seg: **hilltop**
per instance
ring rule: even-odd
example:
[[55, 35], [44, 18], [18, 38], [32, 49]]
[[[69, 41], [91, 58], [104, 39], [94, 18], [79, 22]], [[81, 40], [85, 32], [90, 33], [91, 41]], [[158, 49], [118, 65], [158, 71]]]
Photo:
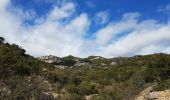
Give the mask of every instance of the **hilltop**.
[[152, 89], [152, 91], [162, 91], [170, 89], [170, 55], [161, 53], [142, 56], [124, 57], [110, 58], [106, 58], [98, 56], [92, 56], [85, 58], [80, 58], [72, 56], [71, 55], [66, 57], [61, 58], [56, 56], [45, 56], [37, 58], [25, 53], [26, 51], [18, 45], [14, 44], [5, 43], [3, 38], [1, 36], [0, 41], [0, 99], [15, 100], [78, 100], [133, 100], [143, 92], [146, 89], [156, 84]]

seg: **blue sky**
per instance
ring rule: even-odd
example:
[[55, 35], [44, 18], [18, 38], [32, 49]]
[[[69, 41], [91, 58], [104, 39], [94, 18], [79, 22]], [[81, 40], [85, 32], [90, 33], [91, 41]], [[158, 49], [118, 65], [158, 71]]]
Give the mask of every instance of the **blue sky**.
[[30, 54], [34, 56], [39, 56], [53, 54], [51, 55], [62, 56], [72, 55], [82, 57], [86, 57], [90, 55], [98, 55], [107, 57], [124, 56], [131, 56], [139, 54], [146, 54], [159, 53], [161, 52], [166, 53], [170, 53], [170, 23], [169, 25], [170, 19], [169, 20], [170, 12], [170, 0], [106, 0], [52, 0], [0, 0], [0, 21], [5, 24], [0, 25], [0, 32], [2, 36], [6, 38], [8, 42], [12, 43], [16, 43], [22, 46]]
[[[76, 13], [80, 13], [78, 14], [85, 12], [89, 14], [89, 15], [93, 17], [95, 14], [96, 13], [102, 11], [106, 11], [110, 12], [111, 15], [110, 16], [111, 20], [119, 20], [124, 13], [129, 12], [138, 12], [142, 14], [143, 14], [142, 18], [157, 18], [160, 20], [164, 20], [166, 19], [166, 15], [162, 15], [162, 14], [157, 12], [157, 8], [158, 9], [164, 8], [168, 3], [169, 5], [170, 1], [168, 0], [163, 0], [165, 1], [159, 0], [153, 0], [155, 1], [149, 0], [110, 0], [105, 1], [101, 0], [69, 0], [66, 2], [72, 2], [76, 3], [77, 11]], [[43, 16], [47, 14], [54, 6], [58, 5], [58, 1], [60, 0], [51, 0], [51, 2], [47, 0], [12, 0], [12, 5], [19, 7], [24, 10], [27, 11], [28, 9], [35, 10], [38, 15]]]
[[[170, 3], [170, 1], [168, 0], [160, 1], [162, 0], [153, 0], [155, 1], [149, 0], [109, 0], [105, 1], [101, 0], [48, 0], [12, 0], [11, 2], [13, 6], [18, 7], [21, 9], [25, 10], [23, 11], [33, 10], [36, 12], [37, 16], [42, 17], [42, 16], [45, 17], [56, 5], [60, 5], [60, 1], [67, 2], [74, 2], [76, 6], [77, 9], [75, 14], [87, 13], [88, 15], [88, 17], [92, 18], [96, 15], [95, 14], [101, 11], [105, 11], [109, 13], [109, 17], [108, 15], [109, 20], [107, 21], [119, 21], [124, 13], [131, 12], [138, 12], [143, 15], [141, 16], [140, 17], [141, 20], [148, 19], [155, 19], [161, 22], [166, 23], [168, 18], [168, 14], [161, 12], [158, 11], [158, 9], [162, 9]], [[94, 23], [91, 23], [96, 25], [90, 25], [92, 26], [90, 31], [97, 31], [95, 30], [103, 26], [101, 26]], [[34, 19], [26, 23], [33, 24]]]

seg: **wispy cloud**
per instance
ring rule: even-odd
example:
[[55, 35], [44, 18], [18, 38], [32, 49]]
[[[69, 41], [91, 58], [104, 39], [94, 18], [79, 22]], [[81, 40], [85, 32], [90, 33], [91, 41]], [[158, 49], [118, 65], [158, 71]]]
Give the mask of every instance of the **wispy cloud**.
[[92, 1], [86, 1], [85, 3], [87, 7], [92, 8], [96, 6]]
[[170, 4], [165, 5], [167, 6], [157, 9], [157, 12], [161, 12], [165, 13], [170, 14]]
[[106, 24], [109, 20], [109, 12], [107, 11], [102, 11], [100, 12], [99, 12], [95, 15], [94, 19], [96, 24]]

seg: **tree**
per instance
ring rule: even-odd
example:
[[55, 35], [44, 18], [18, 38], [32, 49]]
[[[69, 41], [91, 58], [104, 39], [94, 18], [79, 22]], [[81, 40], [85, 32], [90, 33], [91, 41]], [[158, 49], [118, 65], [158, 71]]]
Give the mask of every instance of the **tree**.
[[0, 37], [0, 44], [4, 43], [5, 39], [2, 37]]

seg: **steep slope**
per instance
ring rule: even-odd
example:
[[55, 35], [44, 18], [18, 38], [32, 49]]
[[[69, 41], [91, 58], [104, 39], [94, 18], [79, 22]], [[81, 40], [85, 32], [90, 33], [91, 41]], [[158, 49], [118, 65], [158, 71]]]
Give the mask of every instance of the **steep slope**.
[[[34, 99], [36, 100], [44, 98], [51, 98], [51, 96], [44, 93], [46, 91], [50, 91], [50, 90], [47, 85], [43, 82], [45, 79], [45, 78], [41, 76], [41, 75], [43, 67], [44, 66], [48, 64], [43, 63], [29, 55], [25, 54], [25, 50], [18, 46], [19, 45], [4, 43], [4, 41], [1, 41], [0, 44], [0, 99], [10, 100], [26, 100], [30, 99], [30, 100]], [[49, 67], [50, 69], [50, 65], [48, 63]]]

